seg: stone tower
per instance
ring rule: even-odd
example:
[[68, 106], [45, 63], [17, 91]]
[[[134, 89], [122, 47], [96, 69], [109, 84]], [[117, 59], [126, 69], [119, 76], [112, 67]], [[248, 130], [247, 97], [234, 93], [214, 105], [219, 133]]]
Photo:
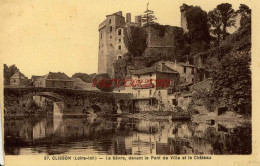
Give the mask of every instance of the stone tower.
[[184, 3], [181, 7], [180, 5], [181, 19], [181, 27], [183, 28], [184, 32], [188, 32], [187, 21], [186, 16], [185, 15], [187, 11], [187, 10], [191, 7], [185, 4]]
[[127, 51], [123, 41], [124, 39], [124, 30], [126, 23], [125, 24], [125, 19], [122, 15], [122, 11], [120, 11], [110, 15], [107, 15], [105, 20], [99, 25], [99, 43], [98, 64], [98, 74], [104, 73], [108, 73], [112, 78], [113, 76], [113, 63], [118, 59], [122, 58], [122, 57]]

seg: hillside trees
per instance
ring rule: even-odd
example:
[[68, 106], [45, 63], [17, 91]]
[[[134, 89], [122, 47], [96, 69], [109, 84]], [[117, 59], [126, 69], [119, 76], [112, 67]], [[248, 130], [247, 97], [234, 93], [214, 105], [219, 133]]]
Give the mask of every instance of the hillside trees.
[[210, 30], [212, 35], [217, 38], [217, 42], [218, 44], [221, 40], [225, 40], [228, 34], [227, 29], [229, 27], [235, 26], [236, 20], [236, 13], [232, 7], [232, 5], [228, 3], [224, 3], [217, 5], [217, 7], [211, 11], [209, 12], [208, 17]]
[[189, 31], [187, 32], [186, 36], [186, 40], [187, 44], [191, 44], [190, 45], [191, 54], [206, 50], [208, 48], [208, 44], [210, 41], [210, 37], [207, 24], [207, 13], [204, 11], [199, 7], [195, 6], [191, 6], [186, 13], [187, 25]]
[[13, 65], [12, 65], [8, 67], [5, 63], [4, 66], [4, 74], [3, 72], [4, 76], [4, 85], [10, 85], [10, 79], [15, 73], [19, 71], [19, 70], [14, 63]]
[[[237, 111], [243, 111], [240, 109], [246, 106], [251, 106], [251, 72], [250, 68], [251, 60], [251, 51], [241, 51], [239, 52], [233, 52], [221, 60], [217, 68], [213, 71], [212, 78], [213, 82], [212, 89], [212, 94], [215, 98], [217, 100], [223, 99], [224, 104], [232, 108], [238, 108]], [[249, 113], [248, 111], [243, 113]]]

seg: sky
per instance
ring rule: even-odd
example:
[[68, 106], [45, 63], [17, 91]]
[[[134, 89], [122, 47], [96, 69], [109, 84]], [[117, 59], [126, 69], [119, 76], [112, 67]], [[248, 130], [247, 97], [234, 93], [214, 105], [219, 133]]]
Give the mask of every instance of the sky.
[[[119, 11], [123, 11], [123, 17], [128, 12], [132, 14], [132, 21], [134, 21], [134, 16], [142, 14], [146, 8], [147, 0], [43, 0], [0, 0], [0, 20], [1, 24], [0, 29], [0, 62], [9, 65], [15, 64], [29, 79], [33, 75], [44, 75], [50, 72], [63, 72], [70, 76], [78, 72], [91, 74], [97, 72], [98, 58], [98, 25], [105, 20], [105, 16]], [[214, 1], [210, 0], [188, 0], [184, 1], [176, 0], [149, 0], [149, 8], [154, 11], [158, 23], [176, 26], [180, 26], [180, 12], [179, 7], [184, 3], [190, 5], [199, 6], [207, 12], [213, 9], [220, 3], [228, 2], [232, 4], [234, 9], [238, 9], [240, 3], [246, 4], [250, 7], [250, 0]]]

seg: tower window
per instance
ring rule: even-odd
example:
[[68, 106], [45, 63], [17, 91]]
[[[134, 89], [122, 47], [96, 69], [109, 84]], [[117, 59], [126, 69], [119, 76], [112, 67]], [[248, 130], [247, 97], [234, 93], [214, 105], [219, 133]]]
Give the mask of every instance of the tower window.
[[119, 44], [118, 49], [121, 50], [121, 45], [120, 46]]
[[100, 32], [100, 39], [102, 39], [102, 32]]
[[184, 67], [184, 73], [186, 73], [186, 67]]
[[109, 23], [111, 23], [111, 19], [109, 19]]
[[121, 29], [118, 30], [118, 35], [121, 35]]
[[111, 33], [113, 29], [111, 25], [110, 27], [110, 31]]
[[119, 43], [121, 43], [121, 39], [118, 39]]

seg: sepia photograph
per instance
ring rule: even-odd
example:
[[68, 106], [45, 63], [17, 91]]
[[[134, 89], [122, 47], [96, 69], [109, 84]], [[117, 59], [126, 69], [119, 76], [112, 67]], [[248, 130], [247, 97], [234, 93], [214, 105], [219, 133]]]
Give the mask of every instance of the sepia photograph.
[[227, 2], [219, 1], [182, 1], [130, 0], [72, 1], [60, 0], [40, 2], [36, 0], [24, 1], [7, 1], [0, 2], [1, 32], [1, 64], [3, 68], [3, 97], [1, 97], [3, 148], [5, 156], [42, 155], [98, 155], [105, 155], [130, 156], [154, 155], [193, 155], [195, 159], [210, 159], [215, 155], [252, 155], [252, 96], [251, 19], [252, 7], [248, 1]]

